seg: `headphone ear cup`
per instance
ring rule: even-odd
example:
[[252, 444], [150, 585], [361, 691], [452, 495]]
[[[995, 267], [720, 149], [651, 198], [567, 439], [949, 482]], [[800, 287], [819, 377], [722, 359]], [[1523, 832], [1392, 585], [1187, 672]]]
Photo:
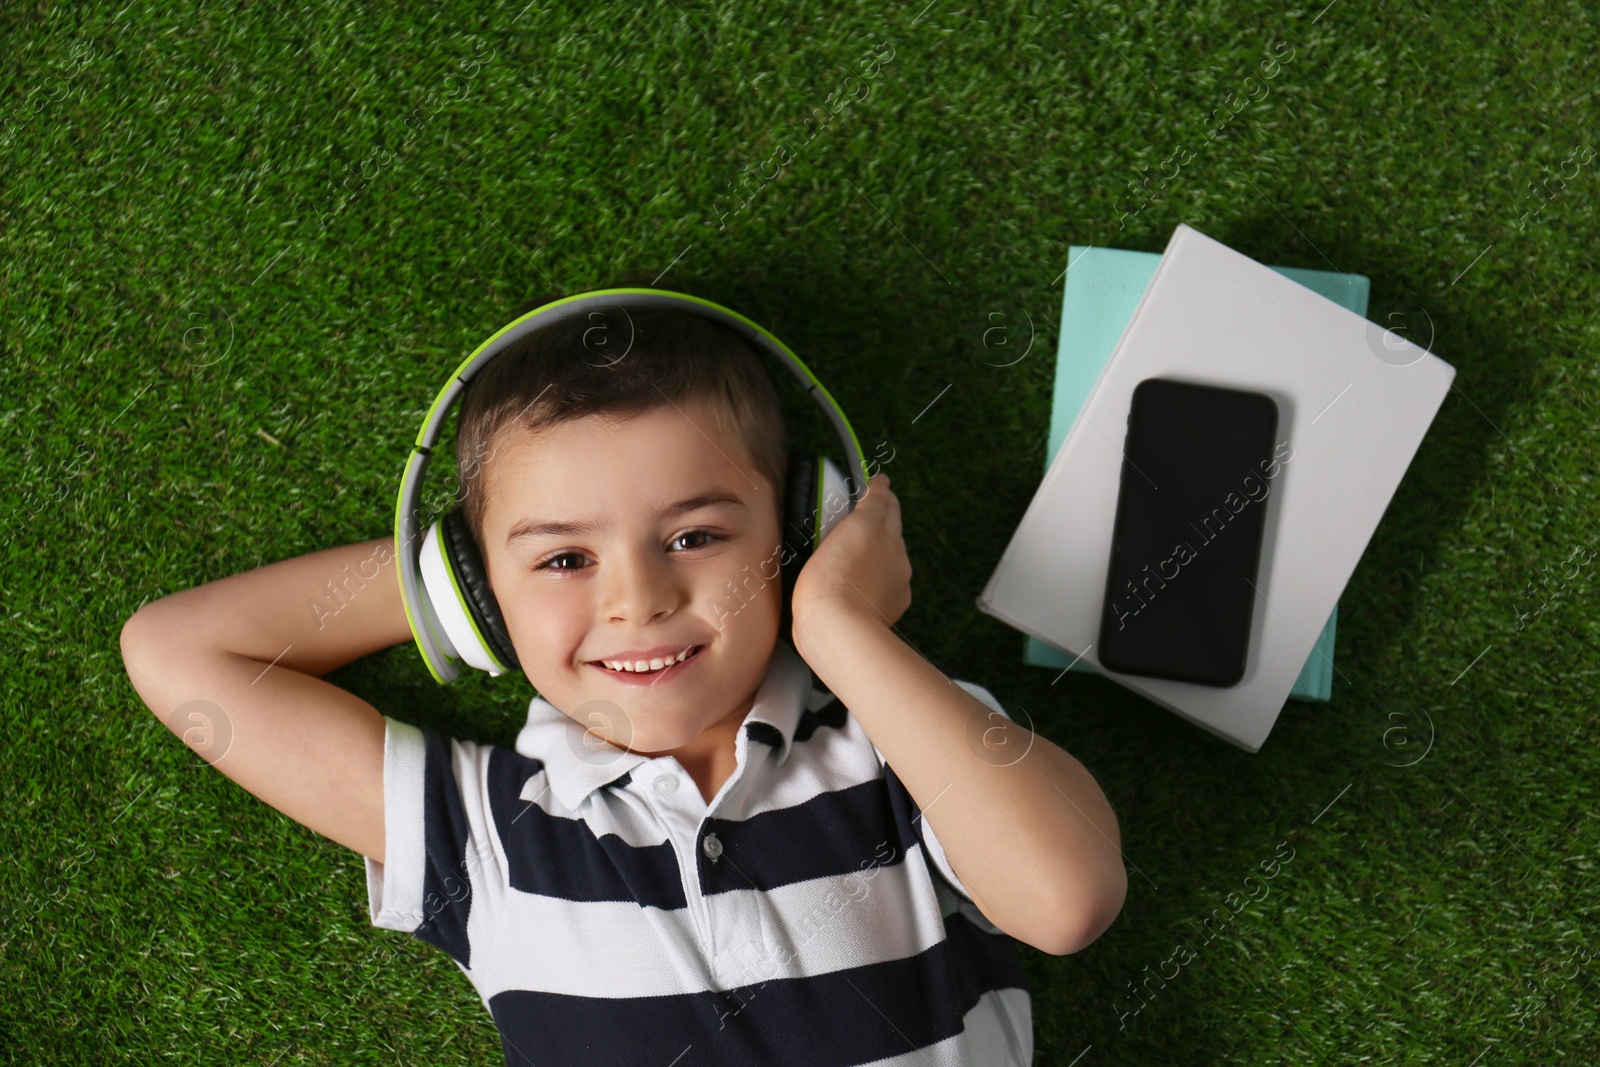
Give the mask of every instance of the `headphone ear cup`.
[[781, 556], [783, 606], [782, 611], [782, 632], [787, 635], [792, 624], [791, 603], [795, 584], [816, 543], [815, 534], [818, 458], [814, 455], [796, 453], [791, 457], [787, 472]]
[[819, 484], [813, 495], [815, 522], [820, 526], [820, 532], [815, 538], [814, 545], [820, 545], [839, 521], [855, 507], [850, 500], [850, 484], [843, 472], [830, 460], [819, 456], [817, 480]]
[[458, 589], [467, 606], [476, 635], [487, 652], [507, 670], [520, 669], [520, 664], [506, 628], [502, 613], [492, 592], [482, 558], [461, 509], [457, 508], [448, 512], [439, 523], [443, 552]]

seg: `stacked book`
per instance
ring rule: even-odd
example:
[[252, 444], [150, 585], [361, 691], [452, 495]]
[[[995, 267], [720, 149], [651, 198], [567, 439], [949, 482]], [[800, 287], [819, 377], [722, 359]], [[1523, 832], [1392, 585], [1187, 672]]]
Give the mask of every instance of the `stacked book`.
[[[1044, 479], [977, 603], [979, 609], [1024, 632], [1024, 662], [1046, 668], [1099, 672], [1247, 751], [1258, 751], [1287, 699], [1329, 701], [1335, 680], [1334, 649], [1338, 599], [1453, 381], [1454, 367], [1365, 318], [1371, 284], [1364, 275], [1263, 265], [1182, 224], [1161, 254], [1078, 246], [1069, 249]], [[1292, 445], [1294, 458], [1277, 486], [1260, 563], [1247, 675], [1227, 689], [1111, 671], [1100, 663], [1094, 649], [1101, 621], [1122, 459], [1119, 445], [1094, 427], [1123, 427], [1137, 384], [1159, 376], [1269, 394], [1280, 408], [1280, 432]]]

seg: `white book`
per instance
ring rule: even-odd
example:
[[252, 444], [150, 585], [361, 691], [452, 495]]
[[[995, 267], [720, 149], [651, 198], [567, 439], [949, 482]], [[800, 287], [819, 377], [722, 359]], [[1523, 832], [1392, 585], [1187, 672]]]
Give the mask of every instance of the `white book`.
[[[1118, 345], [1090, 393], [978, 601], [979, 609], [1073, 657], [1081, 656], [1105, 676], [1250, 752], [1259, 751], [1454, 379], [1455, 368], [1423, 349], [1186, 225], [1179, 225]], [[1289, 449], [1268, 496], [1245, 676], [1236, 686], [1222, 688], [1112, 672], [1096, 656], [1132, 392], [1141, 381], [1156, 377], [1263, 392], [1279, 405], [1278, 450]], [[1344, 679], [1335, 671], [1334, 700]]]

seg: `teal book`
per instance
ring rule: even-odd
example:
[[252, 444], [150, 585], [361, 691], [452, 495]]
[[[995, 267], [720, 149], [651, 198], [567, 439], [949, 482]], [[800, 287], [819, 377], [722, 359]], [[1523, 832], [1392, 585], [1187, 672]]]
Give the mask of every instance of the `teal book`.
[[[1161, 258], [1160, 254], [1073, 245], [1069, 250], [1056, 365], [1050, 430], [1045, 465], [1047, 471], [1134, 313]], [[1371, 281], [1363, 275], [1285, 267], [1273, 267], [1279, 273], [1365, 318]], [[1292, 700], [1330, 701], [1337, 611], [1335, 606], [1289, 695]], [[1024, 663], [1036, 666], [1094, 672], [1094, 668], [1029, 635], [1025, 636]]]

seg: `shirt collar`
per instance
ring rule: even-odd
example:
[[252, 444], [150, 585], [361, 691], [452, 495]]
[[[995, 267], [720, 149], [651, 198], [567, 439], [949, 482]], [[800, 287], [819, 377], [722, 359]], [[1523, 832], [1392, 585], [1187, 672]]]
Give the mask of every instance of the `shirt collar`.
[[[579, 710], [579, 720], [566, 714], [538, 695], [530, 701], [528, 720], [516, 739], [515, 750], [522, 756], [543, 762], [550, 790], [564, 807], [575, 812], [594, 791], [619, 780], [655, 757], [641, 753], [624, 751], [588, 735], [588, 727], [603, 727], [604, 704], [597, 701], [593, 716]], [[786, 640], [776, 643], [769, 666], [742, 727], [737, 745], [740, 759], [751, 740], [773, 744], [775, 764], [782, 765], [788, 755], [793, 736], [812, 689], [813, 677], [810, 668]], [[752, 723], [764, 723], [767, 728], [750, 729]]]

